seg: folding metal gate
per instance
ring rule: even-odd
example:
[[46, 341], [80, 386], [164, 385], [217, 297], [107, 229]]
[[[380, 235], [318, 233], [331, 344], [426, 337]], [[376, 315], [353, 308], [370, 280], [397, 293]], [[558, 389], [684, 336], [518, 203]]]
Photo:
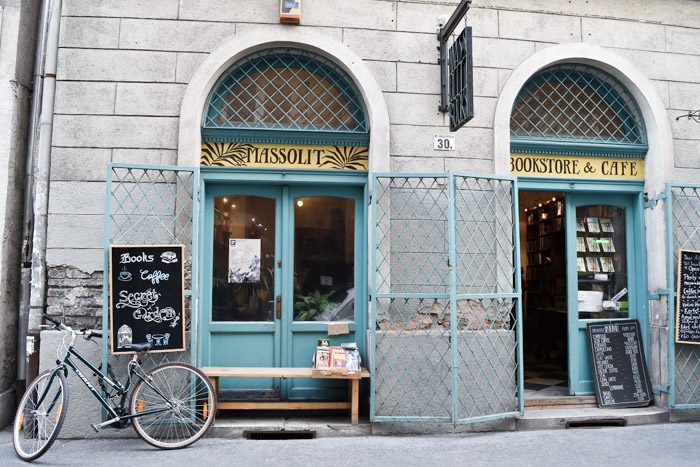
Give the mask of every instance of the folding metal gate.
[[700, 185], [684, 184], [667, 184], [666, 197], [667, 252], [671, 252], [667, 257], [668, 306], [669, 378], [669, 407], [675, 409], [693, 409], [700, 408], [700, 345], [675, 343], [675, 317], [676, 289], [675, 278], [677, 269], [678, 253], [680, 249], [700, 251]]
[[[152, 366], [170, 361], [194, 361], [196, 353], [192, 347], [196, 344], [197, 304], [197, 238], [199, 214], [199, 169], [195, 167], [153, 166], [126, 164], [110, 164], [107, 175], [106, 198], [103, 300], [103, 329], [108, 329], [109, 317], [109, 245], [184, 244], [185, 279], [186, 351], [181, 352], [149, 354], [144, 364]], [[109, 338], [103, 340], [103, 367], [107, 364], [109, 349]]]
[[518, 415], [523, 413], [523, 391], [520, 268], [516, 179], [509, 177], [460, 174], [376, 174], [372, 180], [372, 271], [370, 333], [372, 373], [370, 411], [372, 421], [414, 421], [463, 423]]

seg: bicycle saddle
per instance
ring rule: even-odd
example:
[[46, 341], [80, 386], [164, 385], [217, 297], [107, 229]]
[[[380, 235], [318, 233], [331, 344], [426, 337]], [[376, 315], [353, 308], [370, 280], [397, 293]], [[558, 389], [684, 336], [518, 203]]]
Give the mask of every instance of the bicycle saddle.
[[128, 346], [129, 350], [131, 350], [135, 352], [144, 352], [150, 350], [152, 346], [151, 343], [142, 343], [138, 344], [132, 344]]

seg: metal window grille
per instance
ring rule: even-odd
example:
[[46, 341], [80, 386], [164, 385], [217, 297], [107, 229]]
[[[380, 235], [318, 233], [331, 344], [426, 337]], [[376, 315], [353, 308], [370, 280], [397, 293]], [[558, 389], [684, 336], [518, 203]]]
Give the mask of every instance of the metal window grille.
[[668, 279], [670, 292], [669, 297], [669, 354], [670, 406], [677, 409], [693, 409], [700, 408], [700, 345], [675, 343], [675, 276], [678, 265], [678, 253], [680, 249], [700, 251], [700, 185], [681, 185], [673, 184], [667, 186], [667, 222], [669, 250], [673, 254], [669, 261], [669, 272]]
[[589, 66], [566, 64], [548, 68], [533, 77], [523, 86], [514, 103], [511, 116], [511, 140], [515, 150], [527, 150], [528, 146], [561, 143], [613, 144], [642, 155], [646, 152], [646, 132], [641, 114], [634, 100], [620, 82], [606, 72]]
[[271, 49], [251, 55], [238, 62], [219, 79], [210, 97], [204, 123], [204, 129], [220, 129], [224, 128], [278, 130], [308, 130], [325, 132], [368, 133], [365, 110], [359, 92], [342, 70], [325, 58], [299, 49]]
[[373, 280], [371, 329], [373, 356], [371, 414], [373, 421], [416, 421], [462, 423], [515, 415], [522, 412], [522, 374], [520, 339], [520, 296], [517, 224], [517, 188], [513, 179], [481, 176], [434, 174], [379, 174], [374, 177], [372, 190], [373, 220]]
[[[105, 225], [105, 254], [103, 304], [103, 329], [108, 329], [109, 317], [109, 281], [108, 283], [109, 245], [184, 244], [185, 276], [185, 298], [186, 352], [149, 353], [144, 363], [154, 366], [169, 361], [194, 362], [196, 335], [196, 281], [197, 274], [195, 257], [197, 249], [196, 223], [198, 218], [197, 198], [198, 186], [198, 168], [125, 165], [111, 164], [108, 170], [107, 185], [107, 203]], [[103, 366], [107, 362], [109, 339], [105, 338], [103, 344]], [[112, 365], [121, 370], [121, 365]]]

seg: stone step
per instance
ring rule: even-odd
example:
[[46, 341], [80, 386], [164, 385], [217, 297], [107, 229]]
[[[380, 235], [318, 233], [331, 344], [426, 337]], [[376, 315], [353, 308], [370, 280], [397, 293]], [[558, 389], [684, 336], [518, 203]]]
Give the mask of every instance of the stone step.
[[568, 428], [571, 423], [596, 425], [619, 422], [626, 426], [669, 422], [669, 412], [662, 408], [652, 406], [650, 407], [615, 409], [610, 408], [586, 407], [567, 408], [559, 407], [535, 408], [526, 408], [524, 416], [516, 420], [517, 430], [538, 430]]

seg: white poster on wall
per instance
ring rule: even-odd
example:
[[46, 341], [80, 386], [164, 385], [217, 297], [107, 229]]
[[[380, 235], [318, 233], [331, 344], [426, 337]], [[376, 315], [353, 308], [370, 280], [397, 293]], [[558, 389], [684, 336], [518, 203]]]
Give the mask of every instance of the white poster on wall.
[[229, 250], [228, 283], [260, 283], [260, 277], [261, 239], [229, 239]]

